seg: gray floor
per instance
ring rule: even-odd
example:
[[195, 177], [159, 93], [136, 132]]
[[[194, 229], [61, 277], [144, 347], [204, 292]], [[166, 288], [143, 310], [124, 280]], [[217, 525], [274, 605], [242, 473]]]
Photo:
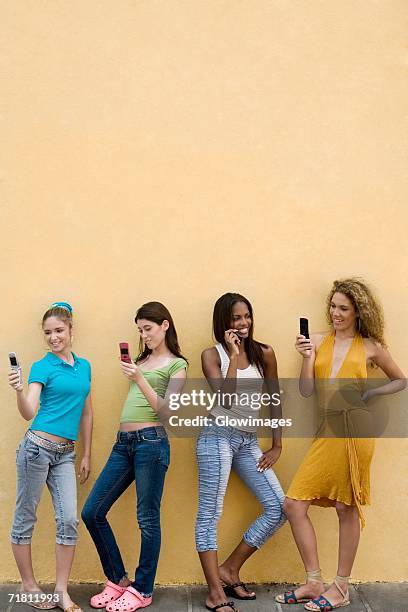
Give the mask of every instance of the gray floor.
[[[350, 612], [408, 612], [408, 583], [371, 583], [350, 586], [351, 605], [346, 609]], [[204, 586], [160, 586], [155, 589], [153, 604], [148, 608], [153, 612], [157, 611], [188, 612], [201, 612], [205, 610], [204, 604], [206, 591]], [[304, 609], [303, 605], [281, 606], [274, 602], [274, 595], [287, 589], [289, 585], [256, 585], [252, 587], [257, 592], [257, 600], [248, 602], [234, 601], [241, 612], [272, 612], [299, 611]], [[18, 603], [10, 603], [10, 595], [15, 594], [19, 586], [15, 584], [2, 584], [0, 588], [0, 612], [32, 612], [33, 608], [26, 604]], [[97, 584], [84, 584], [82, 585], [71, 585], [70, 590], [71, 597], [83, 608], [84, 612], [91, 612], [92, 608], [88, 605], [89, 597], [100, 590]], [[52, 592], [52, 585], [44, 585], [44, 592]]]

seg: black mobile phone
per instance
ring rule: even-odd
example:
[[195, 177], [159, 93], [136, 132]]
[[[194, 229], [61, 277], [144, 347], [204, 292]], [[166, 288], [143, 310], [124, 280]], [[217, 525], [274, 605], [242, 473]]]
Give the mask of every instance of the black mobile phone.
[[300, 318], [300, 334], [304, 336], [305, 336], [306, 339], [310, 339], [309, 332], [308, 319], [306, 318]]
[[9, 359], [11, 368], [17, 370], [20, 366], [15, 352], [10, 352], [9, 355]]

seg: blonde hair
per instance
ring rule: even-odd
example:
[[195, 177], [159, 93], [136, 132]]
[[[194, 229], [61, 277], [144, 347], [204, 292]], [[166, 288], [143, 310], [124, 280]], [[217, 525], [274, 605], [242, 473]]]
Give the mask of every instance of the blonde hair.
[[330, 306], [334, 293], [342, 293], [351, 301], [356, 310], [358, 319], [357, 324], [357, 328], [361, 336], [372, 339], [378, 342], [381, 346], [386, 347], [386, 343], [384, 337], [384, 318], [382, 306], [373, 294], [371, 290], [365, 282], [359, 278], [349, 278], [334, 281], [332, 288], [327, 298], [326, 307], [326, 313], [329, 324], [332, 324], [330, 313]]

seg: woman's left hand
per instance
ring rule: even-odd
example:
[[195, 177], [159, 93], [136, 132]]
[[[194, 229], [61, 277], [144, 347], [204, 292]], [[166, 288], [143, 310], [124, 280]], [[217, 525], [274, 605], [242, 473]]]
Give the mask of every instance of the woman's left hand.
[[128, 379], [137, 382], [141, 375], [140, 369], [134, 362], [130, 363], [122, 361], [120, 361], [120, 364], [122, 372]]
[[83, 484], [88, 479], [90, 472], [90, 459], [91, 458], [84, 456], [81, 461], [81, 462], [78, 475], [80, 478], [80, 484]]
[[282, 448], [280, 446], [276, 446], [263, 453], [263, 454], [258, 461], [257, 468], [258, 471], [263, 472], [273, 466], [279, 458], [281, 453]]
[[362, 401], [366, 403], [376, 395], [375, 390], [376, 389], [369, 389], [364, 392], [361, 397]]

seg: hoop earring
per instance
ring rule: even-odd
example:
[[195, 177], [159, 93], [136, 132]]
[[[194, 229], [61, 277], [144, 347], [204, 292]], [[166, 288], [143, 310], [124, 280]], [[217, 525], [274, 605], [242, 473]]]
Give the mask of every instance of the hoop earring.
[[357, 317], [357, 329], [360, 334], [361, 332], [361, 322], [360, 317]]

